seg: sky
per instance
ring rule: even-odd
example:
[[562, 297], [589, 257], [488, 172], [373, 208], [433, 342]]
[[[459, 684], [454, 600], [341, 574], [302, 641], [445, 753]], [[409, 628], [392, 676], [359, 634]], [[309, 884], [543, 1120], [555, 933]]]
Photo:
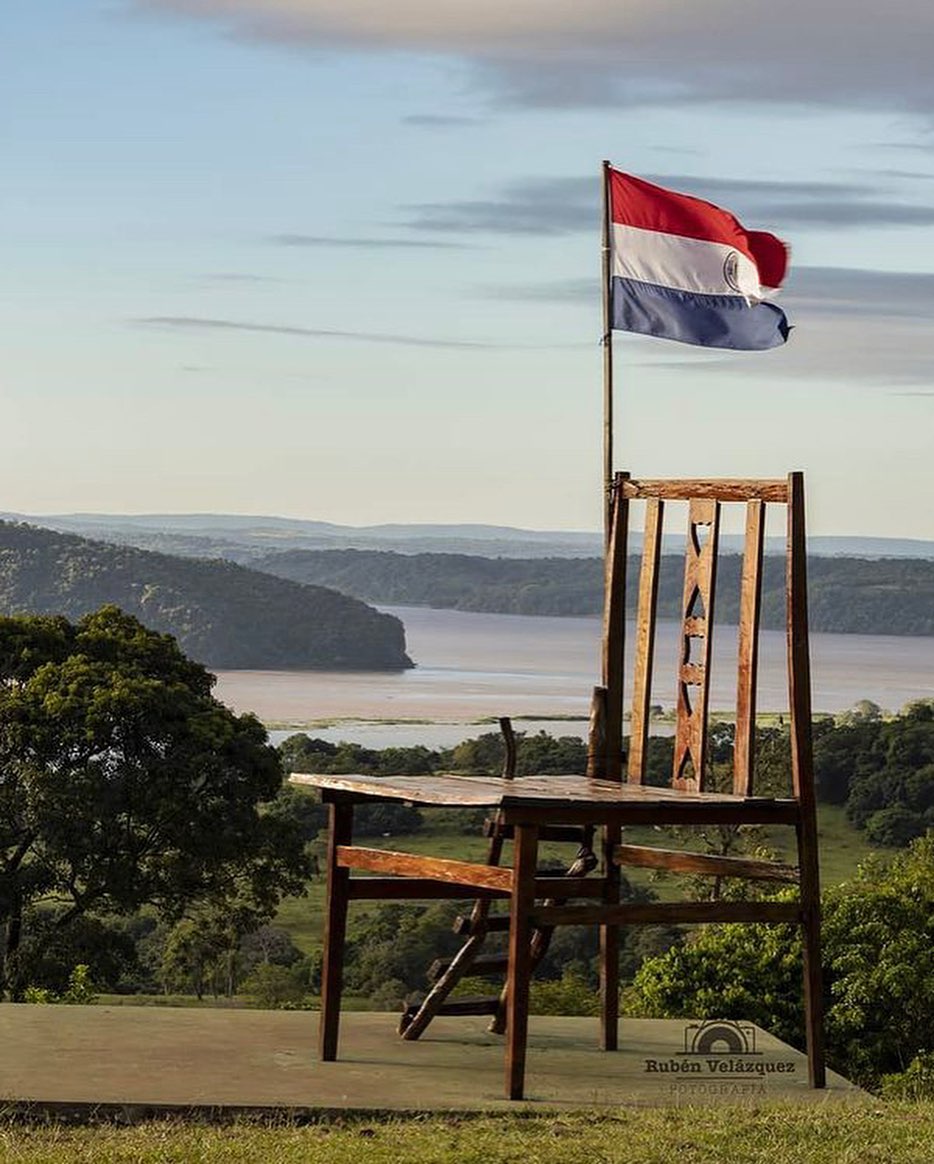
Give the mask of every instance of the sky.
[[360, 525], [388, 522], [479, 522], [544, 529], [597, 529], [601, 523], [600, 161], [729, 208], [750, 228], [772, 230], [791, 245], [792, 267], [781, 302], [795, 327], [785, 347], [764, 353], [721, 353], [615, 332], [616, 467], [643, 476], [775, 476], [805, 470], [811, 533], [934, 538], [934, 7], [928, 0], [710, 1], [688, 5], [656, 0], [207, 0], [46, 0], [15, 5], [3, 16], [0, 49], [2, 392], [0, 509], [36, 515], [68, 512], [273, 514]]

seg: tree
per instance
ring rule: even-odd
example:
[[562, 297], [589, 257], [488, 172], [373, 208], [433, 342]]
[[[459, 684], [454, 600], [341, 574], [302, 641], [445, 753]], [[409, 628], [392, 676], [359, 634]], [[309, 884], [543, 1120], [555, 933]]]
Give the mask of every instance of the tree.
[[[823, 931], [827, 1046], [832, 1065], [859, 1082], [873, 1087], [884, 1075], [905, 1071], [917, 1057], [934, 1046], [934, 831], [916, 840], [888, 865], [875, 858], [865, 863], [853, 880], [825, 893]], [[629, 999], [629, 1012], [659, 1017], [732, 1018], [755, 1022], [798, 1047], [803, 1043], [800, 934], [797, 926], [723, 925], [706, 927], [688, 944], [642, 964]]]
[[183, 655], [172, 637], [153, 632], [111, 605], [72, 623], [61, 617], [20, 616], [0, 619], [0, 925], [4, 928], [0, 959], [0, 988], [15, 998], [25, 985], [21, 951], [23, 932], [40, 916], [52, 934], [88, 914], [125, 914], [149, 902], [166, 918], [177, 920], [192, 903], [248, 900], [255, 911], [271, 913], [281, 894], [300, 892], [307, 870], [300, 833], [288, 819], [261, 810], [280, 790], [281, 772], [276, 751], [267, 745], [264, 727], [252, 716], [237, 716], [212, 696], [213, 675]]

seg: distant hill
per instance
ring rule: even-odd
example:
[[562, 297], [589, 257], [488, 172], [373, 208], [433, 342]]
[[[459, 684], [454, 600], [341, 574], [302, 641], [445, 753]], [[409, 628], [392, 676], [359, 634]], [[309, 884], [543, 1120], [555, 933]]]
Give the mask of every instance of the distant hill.
[[151, 628], [175, 635], [185, 653], [213, 668], [401, 670], [413, 665], [405, 652], [404, 630], [399, 619], [376, 611], [355, 598], [315, 585], [305, 585], [248, 569], [229, 562], [185, 559], [124, 546], [116, 546], [29, 526], [0, 522], [0, 613], [61, 613], [72, 618], [113, 602]]
[[[281, 552], [256, 561], [253, 566], [290, 579], [326, 585], [371, 602], [392, 606], [419, 605], [473, 611], [535, 615], [585, 616], [599, 614], [602, 608], [602, 563], [600, 559], [493, 559], [464, 555], [430, 554], [411, 555], [369, 551], [293, 551]], [[934, 561], [898, 559], [809, 558], [809, 619], [813, 630], [839, 633], [934, 635]], [[784, 625], [784, 559], [766, 559], [763, 578], [763, 625], [776, 629]], [[720, 580], [717, 619], [725, 624], [737, 622], [741, 557], [722, 553], [718, 567]], [[678, 618], [683, 585], [683, 557], [665, 555], [660, 570], [659, 610], [662, 617]], [[634, 593], [638, 576], [638, 561], [633, 559], [628, 577]]]
[[[488, 525], [394, 524], [354, 527], [307, 520], [276, 517], [213, 514], [147, 515], [74, 514], [34, 516], [0, 513], [0, 519], [20, 521], [96, 539], [185, 556], [220, 557], [245, 564], [279, 550], [325, 550], [330, 549], [389, 550], [404, 554], [453, 553], [492, 558], [587, 558], [602, 554], [601, 534], [585, 531], [540, 531]], [[808, 541], [811, 556], [874, 558], [892, 557], [934, 560], [934, 541], [867, 537], [813, 537]], [[740, 551], [740, 537], [723, 534], [720, 542], [725, 550]], [[769, 539], [766, 552], [782, 553], [782, 539]], [[666, 543], [670, 549], [680, 548], [674, 538]]]

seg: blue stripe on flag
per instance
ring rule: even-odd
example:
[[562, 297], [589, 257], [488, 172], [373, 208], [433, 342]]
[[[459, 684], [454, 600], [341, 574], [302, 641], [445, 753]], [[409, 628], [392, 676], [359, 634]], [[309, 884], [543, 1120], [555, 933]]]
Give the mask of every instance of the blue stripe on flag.
[[764, 350], [782, 345], [787, 339], [790, 329], [786, 316], [776, 305], [766, 302], [750, 305], [740, 296], [707, 295], [677, 290], [639, 281], [613, 277], [611, 287], [612, 327], [701, 346], [742, 350]]

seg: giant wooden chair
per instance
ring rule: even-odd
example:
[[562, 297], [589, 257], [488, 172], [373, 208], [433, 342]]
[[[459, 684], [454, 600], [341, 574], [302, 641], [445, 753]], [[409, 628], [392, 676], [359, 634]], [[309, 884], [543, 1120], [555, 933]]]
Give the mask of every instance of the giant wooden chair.
[[[469, 968], [490, 928], [508, 928], [505, 990], [490, 1012], [506, 1034], [506, 1095], [523, 1097], [530, 975], [548, 934], [557, 925], [597, 925], [600, 933], [601, 1048], [618, 1047], [619, 926], [647, 923], [792, 922], [801, 926], [804, 952], [804, 1009], [810, 1084], [824, 1087], [817, 836], [811, 752], [803, 481], [795, 472], [785, 480], [633, 480], [621, 473], [615, 480], [606, 569], [602, 680], [594, 695], [587, 776], [418, 777], [299, 776], [292, 779], [317, 786], [331, 806], [327, 916], [320, 1046], [322, 1059], [336, 1058], [347, 906], [353, 899], [472, 898], [478, 903], [461, 925], [469, 937], [453, 965], [457, 972]], [[766, 508], [771, 505], [785, 509], [787, 532], [785, 578], [791, 765], [788, 795], [757, 796], [754, 786], [757, 667]], [[374, 799], [493, 808], [489, 860], [482, 864], [362, 848], [352, 843], [353, 804]], [[709, 789], [706, 758], [719, 529], [723, 506], [736, 504], [745, 510], [745, 538], [740, 582], [732, 788]], [[674, 679], [676, 711], [673, 770], [664, 788], [645, 783], [663, 524], [668, 501], [687, 503], [687, 532], [679, 652]], [[623, 826], [713, 825], [793, 826], [797, 844], [797, 864], [620, 843]], [[621, 866], [798, 884], [797, 900], [723, 900], [636, 903], [621, 900]], [[628, 754], [623, 749], [627, 569], [631, 503], [644, 502], [645, 516], [635, 615]], [[602, 868], [588, 877], [593, 861], [571, 869], [565, 879], [538, 871], [539, 840], [581, 838], [571, 829], [582, 829], [585, 853], [597, 831]], [[403, 1037], [416, 1037], [435, 1013], [472, 1012], [456, 1002], [446, 1006], [436, 990], [433, 1003], [403, 1022]], [[487, 906], [498, 897], [508, 901], [510, 912], [493, 927]], [[500, 865], [504, 842], [513, 842], [512, 867]], [[378, 876], [350, 878], [351, 868]]]

